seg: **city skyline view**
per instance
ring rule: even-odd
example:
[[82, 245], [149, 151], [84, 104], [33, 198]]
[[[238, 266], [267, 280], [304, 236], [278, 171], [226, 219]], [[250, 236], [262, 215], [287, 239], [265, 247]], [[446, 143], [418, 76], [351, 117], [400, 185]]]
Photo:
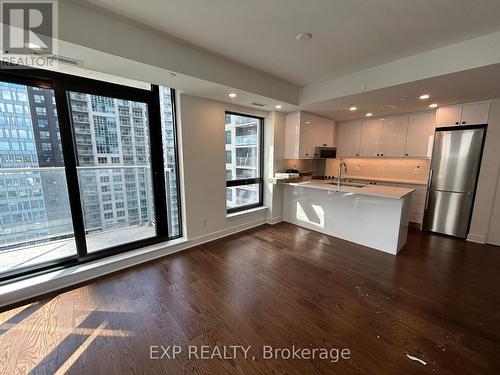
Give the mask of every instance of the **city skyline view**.
[[[53, 90], [44, 88], [5, 82], [0, 82], [0, 272], [34, 263], [46, 260], [49, 252], [56, 258], [73, 256], [77, 253], [74, 235], [56, 102]], [[78, 92], [68, 92], [68, 101], [72, 123], [71, 127], [76, 155], [78, 176], [88, 253], [106, 249], [113, 238], [113, 244], [143, 239], [156, 236], [149, 131], [148, 108], [145, 103], [124, 100]], [[167, 211], [169, 232], [172, 238], [180, 234], [175, 147], [175, 133], [172, 106], [171, 89], [160, 86], [161, 125], [167, 199]], [[138, 228], [132, 238], [122, 233], [130, 227]], [[12, 261], [17, 256], [21, 262]]]

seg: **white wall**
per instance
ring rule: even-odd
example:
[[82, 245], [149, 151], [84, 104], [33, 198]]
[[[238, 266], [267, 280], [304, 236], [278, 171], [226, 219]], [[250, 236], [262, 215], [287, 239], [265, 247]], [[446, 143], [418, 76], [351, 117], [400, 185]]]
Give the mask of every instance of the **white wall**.
[[[498, 179], [498, 175], [500, 168], [500, 158], [498, 149], [500, 144], [500, 98], [492, 101], [490, 110], [489, 121], [483, 154], [472, 219], [468, 239], [476, 242], [485, 243], [488, 237], [488, 232], [490, 230], [490, 217], [496, 217], [498, 208], [494, 208], [495, 193], [497, 189]], [[500, 230], [500, 225], [496, 230]]]
[[273, 184], [272, 179], [275, 172], [285, 170], [285, 164], [284, 156], [285, 148], [285, 114], [280, 112], [272, 112], [265, 127], [265, 158], [266, 162], [265, 177], [265, 193], [264, 198], [265, 204], [269, 207], [267, 223], [273, 224], [282, 221], [283, 209], [283, 186]]
[[487, 243], [495, 245], [500, 246], [500, 173], [499, 173], [496, 192], [495, 197], [494, 205], [493, 205], [488, 234], [487, 239]]
[[[184, 178], [184, 193], [186, 233], [189, 240], [218, 233], [228, 233], [244, 228], [264, 223], [267, 219], [268, 212], [262, 211], [235, 217], [228, 218], [226, 214], [225, 164], [225, 124], [224, 115], [227, 110], [265, 117], [264, 129], [266, 169], [264, 173], [272, 173], [272, 169], [268, 171], [270, 157], [268, 153], [272, 146], [275, 113], [269, 113], [192, 96], [180, 95], [180, 123], [182, 138], [182, 151]], [[265, 192], [265, 204], [272, 208], [272, 189]], [[202, 218], [207, 218], [207, 226], [202, 226]]]

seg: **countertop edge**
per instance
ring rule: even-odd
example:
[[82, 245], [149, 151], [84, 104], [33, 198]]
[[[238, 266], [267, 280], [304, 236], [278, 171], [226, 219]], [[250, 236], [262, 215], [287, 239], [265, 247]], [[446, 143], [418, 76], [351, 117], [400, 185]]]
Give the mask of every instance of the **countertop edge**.
[[360, 190], [349, 189], [350, 187], [343, 186], [343, 188], [348, 190], [341, 191], [337, 191], [335, 188], [327, 186], [320, 186], [322, 185], [317, 183], [303, 182], [297, 183], [282, 183], [285, 185], [296, 187], [302, 187], [320, 190], [330, 191], [334, 192], [343, 193], [350, 193], [360, 195], [391, 199], [395, 199], [399, 200], [405, 198], [406, 196], [415, 192], [415, 189], [405, 188], [399, 188], [409, 190], [399, 195], [390, 195], [378, 192], [369, 191], [370, 187], [357, 189], [368, 189], [364, 191]]

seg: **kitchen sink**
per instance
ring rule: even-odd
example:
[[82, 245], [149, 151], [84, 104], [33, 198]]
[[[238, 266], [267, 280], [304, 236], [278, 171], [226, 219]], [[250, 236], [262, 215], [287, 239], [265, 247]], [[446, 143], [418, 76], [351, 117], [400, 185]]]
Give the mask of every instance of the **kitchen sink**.
[[[363, 184], [350, 182], [343, 182], [342, 181], [341, 186], [345, 186], [352, 187], [362, 188], [367, 186], [367, 184]], [[328, 184], [333, 185], [337, 185], [336, 181], [334, 184], [333, 182]]]

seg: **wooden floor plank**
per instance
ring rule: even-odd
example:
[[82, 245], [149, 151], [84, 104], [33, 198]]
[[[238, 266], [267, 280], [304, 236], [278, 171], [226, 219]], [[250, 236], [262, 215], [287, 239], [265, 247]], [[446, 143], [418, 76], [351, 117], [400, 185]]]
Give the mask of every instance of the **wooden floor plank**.
[[[66, 292], [45, 297], [40, 301], [0, 313], [0, 374], [162, 374], [206, 373], [282, 374], [365, 373], [380, 374], [491, 374], [500, 372], [500, 272], [500, 249], [418, 231], [410, 230], [407, 247], [396, 257], [289, 224], [259, 227], [108, 276]], [[347, 347], [353, 353], [350, 359], [334, 363], [324, 360], [262, 360], [262, 348], [265, 344], [280, 348], [295, 346], [309, 348]], [[188, 345], [228, 346], [233, 345], [251, 346], [249, 358], [203, 360], [187, 357]], [[174, 359], [153, 360], [149, 358], [151, 345], [180, 345], [184, 351]]]

